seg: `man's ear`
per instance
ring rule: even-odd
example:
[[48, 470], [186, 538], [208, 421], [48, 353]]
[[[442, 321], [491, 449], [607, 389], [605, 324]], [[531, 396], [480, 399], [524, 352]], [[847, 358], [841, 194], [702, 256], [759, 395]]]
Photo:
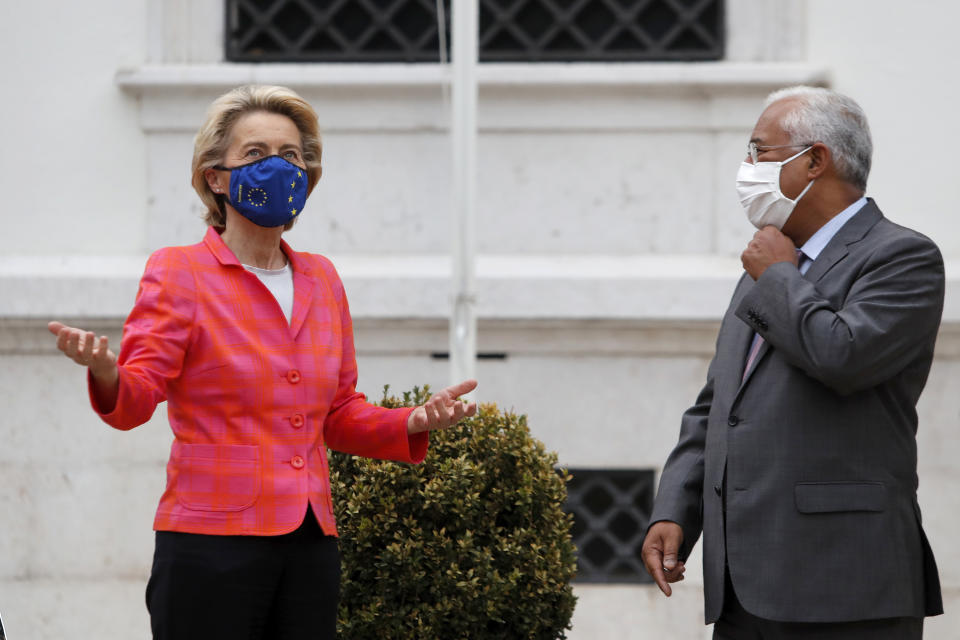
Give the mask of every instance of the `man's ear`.
[[808, 163], [808, 180], [814, 180], [822, 176], [833, 163], [832, 154], [830, 150], [825, 144], [818, 142], [813, 145], [808, 154], [809, 158]]

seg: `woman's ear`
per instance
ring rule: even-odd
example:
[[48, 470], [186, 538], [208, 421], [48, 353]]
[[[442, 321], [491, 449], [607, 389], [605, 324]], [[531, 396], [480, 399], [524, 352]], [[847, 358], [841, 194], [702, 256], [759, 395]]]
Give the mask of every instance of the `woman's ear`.
[[220, 178], [217, 171], [211, 168], [209, 168], [204, 171], [204, 176], [209, 187], [213, 193], [220, 194], [224, 193], [226, 191], [220, 183]]

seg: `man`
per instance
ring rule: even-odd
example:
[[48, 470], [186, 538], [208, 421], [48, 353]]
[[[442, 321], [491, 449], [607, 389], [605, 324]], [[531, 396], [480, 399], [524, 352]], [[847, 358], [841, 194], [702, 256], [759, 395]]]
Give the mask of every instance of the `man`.
[[679, 442], [666, 462], [642, 553], [648, 570], [668, 597], [671, 583], [682, 579], [686, 557], [702, 530], [706, 623], [715, 623], [714, 638], [920, 639], [923, 616], [943, 613], [937, 569], [921, 526], [917, 497], [916, 405], [930, 368], [943, 305], [944, 271], [939, 249], [928, 238], [885, 219], [874, 201], [863, 197], [873, 149], [866, 118], [854, 100], [822, 88], [796, 87], [771, 94], [751, 136], [748, 155], [738, 173], [737, 188], [747, 216], [759, 229], [740, 257], [745, 269], [723, 320], [704, 389], [682, 419]]

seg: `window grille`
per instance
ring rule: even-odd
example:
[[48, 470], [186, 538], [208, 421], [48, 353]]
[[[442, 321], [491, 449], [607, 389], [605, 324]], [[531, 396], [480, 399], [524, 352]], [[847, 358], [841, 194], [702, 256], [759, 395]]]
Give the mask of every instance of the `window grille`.
[[566, 510], [574, 515], [573, 539], [578, 551], [578, 566], [577, 581], [592, 583], [645, 583], [653, 582], [644, 567], [641, 555], [642, 543], [652, 508], [654, 495], [654, 474], [652, 470], [615, 470], [569, 469], [572, 478], [568, 484], [568, 496]]
[[[724, 0], [480, 0], [480, 61], [489, 62], [707, 60], [723, 57]], [[262, 62], [294, 61], [309, 62], [439, 62], [436, 0], [227, 0], [226, 59], [231, 61]], [[447, 36], [449, 32], [450, 0], [444, 0]]]

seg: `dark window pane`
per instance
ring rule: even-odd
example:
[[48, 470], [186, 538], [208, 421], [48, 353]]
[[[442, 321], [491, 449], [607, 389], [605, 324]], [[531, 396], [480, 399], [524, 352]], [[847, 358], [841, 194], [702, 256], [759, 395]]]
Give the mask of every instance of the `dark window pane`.
[[[706, 60], [723, 57], [723, 0], [480, 0], [480, 59], [484, 62]], [[436, 0], [227, 0], [227, 59], [232, 61], [397, 62], [435, 62], [439, 60]], [[449, 48], [450, 0], [444, 0], [446, 23], [444, 27]]]
[[578, 572], [575, 580], [582, 582], [607, 583], [621, 582], [634, 583], [652, 581], [644, 568], [640, 554], [653, 503], [654, 485], [654, 474], [652, 470], [568, 469], [572, 477], [567, 486], [568, 492], [566, 510], [573, 515], [572, 537], [578, 551]]

